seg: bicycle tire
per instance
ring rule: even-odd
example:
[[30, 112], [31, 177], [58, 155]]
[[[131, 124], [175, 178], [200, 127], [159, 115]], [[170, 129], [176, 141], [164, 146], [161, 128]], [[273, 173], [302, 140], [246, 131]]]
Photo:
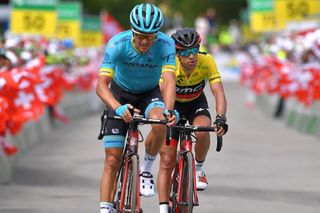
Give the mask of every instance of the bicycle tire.
[[123, 189], [123, 184], [125, 184], [124, 180], [124, 176], [126, 168], [126, 164], [124, 159], [123, 162], [117, 175], [117, 179], [115, 185], [116, 183], [116, 188], [114, 200], [114, 206], [119, 213], [120, 211], [121, 206], [123, 206], [124, 201], [121, 200], [121, 196]]
[[129, 183], [129, 187], [128, 191], [130, 194], [130, 205], [131, 213], [135, 213], [136, 211], [137, 204], [137, 200], [140, 195], [140, 193], [138, 193], [137, 188], [138, 174], [139, 176], [138, 169], [138, 159], [137, 155], [132, 155], [130, 160], [131, 174], [131, 175]]
[[179, 212], [178, 209], [178, 186], [179, 182], [178, 173], [179, 175], [178, 165], [176, 165], [176, 167], [173, 172], [173, 174], [171, 180], [171, 185], [169, 201], [169, 213], [174, 213]]
[[124, 162], [124, 166], [122, 166], [119, 172], [118, 180], [117, 185], [117, 189], [115, 199], [115, 206], [118, 212], [129, 212], [134, 213], [136, 212], [137, 204], [137, 200], [139, 195], [139, 191], [137, 191], [138, 171], [138, 159], [136, 155], [132, 155], [129, 161], [128, 162]]
[[194, 186], [194, 182], [193, 163], [193, 156], [191, 152], [187, 152], [184, 159], [183, 169], [182, 178], [181, 176], [182, 191], [181, 198], [182, 196], [181, 211], [183, 213], [192, 213], [193, 211], [193, 204]]

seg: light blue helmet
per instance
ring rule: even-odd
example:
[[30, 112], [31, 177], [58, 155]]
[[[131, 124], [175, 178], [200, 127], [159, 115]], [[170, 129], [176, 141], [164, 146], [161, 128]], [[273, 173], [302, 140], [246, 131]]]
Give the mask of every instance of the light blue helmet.
[[130, 22], [133, 29], [133, 31], [136, 31], [145, 34], [151, 34], [156, 33], [159, 31], [163, 24], [163, 17], [162, 13], [159, 8], [151, 4], [146, 3], [148, 4], [143, 4], [137, 5], [133, 8], [130, 14]]

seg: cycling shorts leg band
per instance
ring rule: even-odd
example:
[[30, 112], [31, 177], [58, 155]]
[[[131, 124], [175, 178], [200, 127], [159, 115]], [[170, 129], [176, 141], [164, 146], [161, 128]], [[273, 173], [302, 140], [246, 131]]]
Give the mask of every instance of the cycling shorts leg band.
[[146, 109], [145, 112], [145, 116], [147, 119], [149, 111], [154, 108], [158, 108], [157, 107], [165, 109], [165, 105], [164, 102], [160, 101], [157, 101], [150, 103]]
[[103, 140], [104, 146], [106, 148], [123, 148], [124, 146], [125, 137], [121, 135], [105, 135], [102, 140]]

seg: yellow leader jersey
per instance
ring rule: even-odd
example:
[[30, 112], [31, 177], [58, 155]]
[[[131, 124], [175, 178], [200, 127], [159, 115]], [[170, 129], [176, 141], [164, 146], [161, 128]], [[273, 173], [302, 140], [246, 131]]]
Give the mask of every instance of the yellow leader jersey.
[[196, 68], [192, 72], [188, 78], [177, 56], [176, 59], [176, 69], [175, 73], [176, 77], [176, 101], [181, 102], [188, 102], [193, 100], [200, 96], [202, 93], [207, 81], [209, 81], [210, 84], [218, 82], [221, 82], [221, 77], [214, 60], [211, 54], [199, 52], [198, 56], [198, 60]]

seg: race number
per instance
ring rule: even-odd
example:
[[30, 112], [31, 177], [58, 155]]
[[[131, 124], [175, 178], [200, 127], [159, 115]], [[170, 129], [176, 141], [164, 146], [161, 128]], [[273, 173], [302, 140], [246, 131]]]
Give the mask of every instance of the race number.
[[260, 32], [275, 31], [280, 29], [283, 27], [281, 23], [277, 20], [275, 14], [272, 12], [261, 12], [257, 13], [252, 13], [250, 16], [250, 26], [252, 31], [255, 32]]
[[80, 46], [85, 47], [98, 47], [102, 45], [103, 44], [103, 40], [102, 33], [100, 32], [86, 31], [82, 31], [80, 37]]
[[298, 21], [306, 18], [311, 17], [320, 13], [320, 1], [318, 0], [275, 0], [275, 6], [277, 17], [278, 18], [285, 20], [285, 22], [292, 21]]
[[300, 19], [305, 17], [309, 14], [310, 14], [309, 4], [305, 1], [287, 1], [286, 3], [286, 7], [287, 15], [288, 19]]
[[12, 21], [10, 27], [10, 31], [16, 33], [25, 33], [38, 34], [50, 36], [54, 34], [55, 30], [56, 22], [56, 13], [53, 11], [40, 11], [20, 10], [16, 10], [12, 12], [11, 17], [12, 15], [11, 20], [15, 21]]

